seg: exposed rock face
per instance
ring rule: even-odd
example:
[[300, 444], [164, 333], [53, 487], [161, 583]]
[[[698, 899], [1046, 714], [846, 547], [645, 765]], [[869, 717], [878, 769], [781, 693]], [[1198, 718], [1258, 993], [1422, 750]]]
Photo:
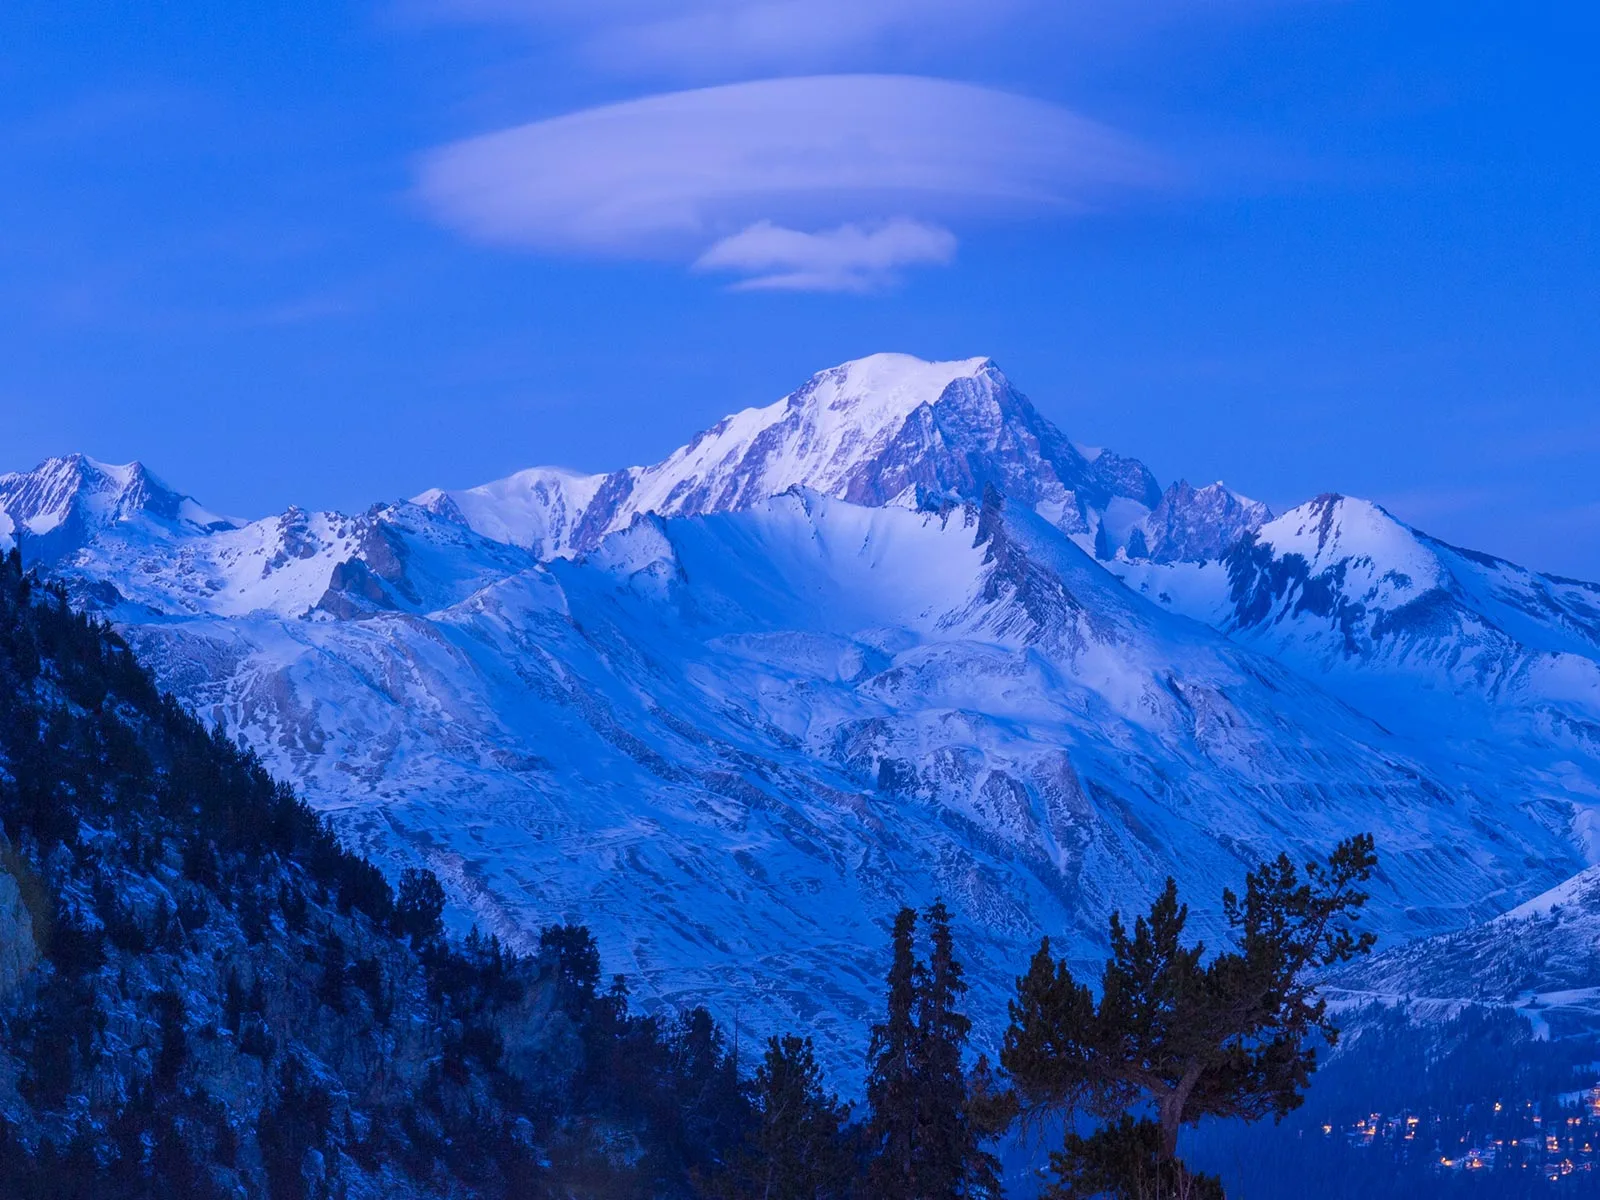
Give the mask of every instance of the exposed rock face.
[[1157, 562], [1200, 562], [1222, 558], [1239, 540], [1271, 519], [1273, 514], [1265, 504], [1239, 496], [1219, 482], [1197, 490], [1181, 479], [1168, 489], [1150, 515], [1142, 533], [1143, 555], [1130, 548], [1129, 557], [1148, 557]]
[[[0, 1000], [7, 998], [19, 988], [38, 961], [39, 954], [35, 939], [32, 919], [25, 905], [16, 879], [0, 864]], [[5, 844], [0, 840], [0, 854]]]
[[55, 562], [84, 547], [99, 531], [143, 515], [149, 526], [183, 534], [203, 533], [229, 527], [232, 523], [204, 511], [193, 500], [170, 489], [138, 462], [122, 466], [105, 465], [82, 454], [48, 460], [30, 472], [0, 475], [0, 550], [16, 544], [30, 561]]

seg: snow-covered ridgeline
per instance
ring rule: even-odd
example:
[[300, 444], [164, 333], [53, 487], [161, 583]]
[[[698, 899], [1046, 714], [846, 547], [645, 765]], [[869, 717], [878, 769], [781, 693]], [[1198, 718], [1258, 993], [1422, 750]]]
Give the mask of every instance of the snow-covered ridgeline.
[[1084, 452], [1036, 410], [989, 358], [930, 364], [906, 355], [880, 354], [819, 373], [794, 393], [772, 404], [729, 415], [657, 464], [593, 476], [541, 467], [475, 489], [424, 492], [416, 501], [443, 515], [454, 515], [481, 534], [523, 546], [546, 558], [592, 549], [605, 534], [626, 527], [638, 513], [674, 516], [743, 509], [797, 486], [865, 505], [937, 503], [943, 499], [978, 500], [989, 484], [1041, 513], [1086, 547], [1108, 555], [1134, 538], [1145, 539], [1159, 558], [1184, 558], [1233, 539], [1271, 514], [1216, 485], [1197, 493], [1183, 483], [1163, 494], [1144, 464], [1105, 450]]
[[1137, 461], [1072, 445], [984, 358], [945, 365], [880, 355], [822, 373], [782, 402], [730, 416], [655, 466], [590, 476], [546, 469], [346, 515], [295, 510], [248, 524], [216, 520], [142, 471], [67, 459], [0, 480], [0, 546], [18, 540], [122, 626], [185, 700], [247, 739], [379, 859], [432, 864], [466, 912], [516, 941], [555, 916], [593, 923], [611, 958], [663, 1002], [753, 1003], [772, 1026], [808, 1020], [837, 1052], [853, 1044], [875, 984], [882, 920], [899, 903], [944, 895], [955, 907], [989, 1005], [1041, 932], [1090, 952], [1110, 910], [1139, 903], [1169, 871], [1201, 902], [1278, 847], [1310, 853], [1345, 832], [1376, 830], [1386, 859], [1377, 920], [1392, 938], [1454, 928], [1510, 907], [1589, 862], [1592, 814], [1600, 805], [1600, 590], [1440, 544], [1363, 501], [1323, 496], [1280, 517], [1220, 486], [1159, 488]]

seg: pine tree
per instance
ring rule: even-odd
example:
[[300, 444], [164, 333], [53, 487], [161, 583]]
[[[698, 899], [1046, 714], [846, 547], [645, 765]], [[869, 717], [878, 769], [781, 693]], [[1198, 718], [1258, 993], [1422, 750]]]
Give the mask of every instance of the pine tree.
[[442, 886], [433, 872], [424, 868], [407, 868], [402, 874], [394, 905], [393, 921], [396, 932], [410, 935], [414, 947], [438, 938], [443, 934], [442, 916], [445, 900]]
[[871, 1195], [889, 1200], [957, 1200], [998, 1194], [997, 1162], [981, 1148], [985, 1133], [970, 1111], [968, 1081], [963, 1062], [972, 1024], [959, 1008], [967, 987], [954, 948], [948, 909], [938, 901], [925, 912], [930, 955], [925, 963], [916, 954], [917, 913], [906, 907], [895, 918], [886, 1021], [873, 1028], [867, 1089], [872, 1115], [867, 1129], [873, 1158], [870, 1170]]
[[756, 1111], [756, 1124], [732, 1170], [720, 1182], [719, 1193], [742, 1200], [841, 1200], [849, 1194], [855, 1167], [844, 1131], [849, 1109], [825, 1089], [810, 1039], [787, 1035], [770, 1039], [752, 1082]]
[[873, 1157], [870, 1169], [871, 1194], [881, 1200], [921, 1200], [915, 1173], [919, 1120], [917, 1086], [918, 1055], [916, 1017], [919, 966], [915, 953], [916, 912], [907, 906], [895, 916], [885, 1022], [872, 1027], [868, 1056], [869, 1064], [866, 1092], [871, 1114], [867, 1132]]
[[589, 930], [581, 925], [564, 925], [545, 926], [540, 935], [540, 955], [554, 967], [559, 1006], [574, 1020], [583, 1020], [596, 1003], [601, 972], [599, 951]]
[[936, 901], [926, 912], [931, 956], [918, 1004], [919, 1028], [916, 1077], [921, 1098], [917, 1173], [922, 1196], [930, 1200], [949, 1200], [998, 1194], [998, 1164], [982, 1147], [983, 1136], [969, 1110], [968, 1083], [962, 1061], [971, 1030], [971, 1021], [957, 1007], [967, 989], [961, 964], [955, 957], [949, 914], [942, 901]]
[[739, 1143], [748, 1120], [749, 1108], [736, 1062], [724, 1034], [707, 1009], [699, 1006], [681, 1015], [669, 1041], [672, 1116], [679, 1128], [680, 1156], [702, 1171], [709, 1166], [713, 1148]]
[[[1181, 1127], [1209, 1116], [1250, 1120], [1283, 1115], [1298, 1106], [1317, 1062], [1315, 1041], [1336, 1042], [1338, 1033], [1315, 989], [1314, 972], [1369, 951], [1374, 936], [1354, 930], [1376, 862], [1370, 834], [1341, 841], [1325, 865], [1311, 862], [1302, 875], [1285, 855], [1250, 872], [1243, 900], [1225, 890], [1223, 908], [1239, 948], [1205, 958], [1205, 946], [1182, 941], [1188, 912], [1172, 880], [1131, 932], [1115, 914], [1110, 921], [1111, 956], [1103, 969], [1099, 999], [1052, 955], [1047, 938], [1019, 983], [1001, 1060], [1027, 1109], [1060, 1117], [1090, 1114], [1107, 1123], [1089, 1138], [1069, 1134], [1064, 1153], [1052, 1159], [1065, 1196], [1085, 1194], [1084, 1188], [1122, 1198], [1221, 1195], [1214, 1181], [1189, 1174], [1175, 1155]], [[1132, 1120], [1129, 1111], [1147, 1103], [1156, 1117]]]

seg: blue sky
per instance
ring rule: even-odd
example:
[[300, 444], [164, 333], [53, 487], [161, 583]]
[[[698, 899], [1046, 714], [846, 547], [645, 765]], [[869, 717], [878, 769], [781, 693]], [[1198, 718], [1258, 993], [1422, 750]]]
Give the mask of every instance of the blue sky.
[[241, 4], [10, 1], [0, 23], [0, 470], [77, 448], [114, 462], [138, 458], [215, 509], [254, 516], [295, 504], [353, 509], [435, 485], [464, 486], [547, 461], [594, 470], [658, 458], [725, 411], [775, 399], [821, 367], [884, 348], [943, 358], [990, 354], [1075, 439], [1143, 457], [1163, 481], [1221, 479], [1280, 508], [1330, 489], [1372, 497], [1430, 532], [1547, 569], [1600, 579], [1600, 281], [1595, 218], [1600, 179], [1593, 6], [1242, 0], [384, 0]]

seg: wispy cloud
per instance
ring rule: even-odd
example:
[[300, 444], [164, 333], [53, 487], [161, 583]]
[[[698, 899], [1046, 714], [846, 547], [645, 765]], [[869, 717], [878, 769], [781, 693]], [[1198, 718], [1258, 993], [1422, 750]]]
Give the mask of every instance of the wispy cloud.
[[566, 39], [580, 59], [609, 70], [659, 72], [704, 78], [757, 70], [787, 70], [839, 66], [885, 50], [913, 45], [946, 45], [1003, 23], [1019, 12], [1041, 6], [1040, 0], [410, 0], [410, 8], [456, 18], [515, 23]]
[[1069, 66], [1073, 56], [1136, 40], [1138, 34], [1186, 20], [1215, 21], [1317, 0], [1013, 0], [391, 0], [405, 13], [431, 19], [495, 23], [529, 30], [541, 46], [552, 47], [581, 64], [606, 72], [700, 81], [746, 78], [754, 74], [920, 65], [967, 63], [991, 39], [1024, 35], [1043, 61]]
[[735, 286], [741, 290], [779, 290], [849, 292], [873, 292], [896, 283], [902, 268], [917, 265], [943, 265], [953, 260], [957, 243], [954, 235], [942, 227], [903, 217], [872, 225], [848, 224], [820, 232], [804, 232], [761, 221], [713, 245], [696, 262], [697, 269], [733, 272], [749, 276]]
[[1054, 105], [968, 84], [907, 76], [822, 76], [769, 80], [665, 94], [570, 114], [466, 140], [437, 150], [422, 163], [419, 194], [438, 220], [477, 240], [547, 251], [682, 257], [708, 268], [750, 269], [769, 286], [795, 286], [826, 258], [863, 263], [855, 282], [866, 279], [872, 254], [886, 261], [879, 275], [911, 262], [948, 261], [954, 244], [940, 227], [954, 220], [1081, 211], [1115, 188], [1152, 185], [1161, 175], [1152, 159], [1116, 132]]

